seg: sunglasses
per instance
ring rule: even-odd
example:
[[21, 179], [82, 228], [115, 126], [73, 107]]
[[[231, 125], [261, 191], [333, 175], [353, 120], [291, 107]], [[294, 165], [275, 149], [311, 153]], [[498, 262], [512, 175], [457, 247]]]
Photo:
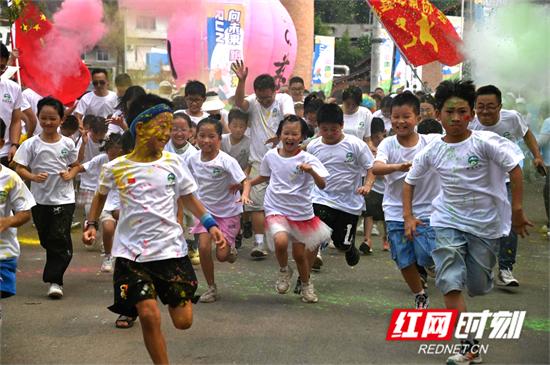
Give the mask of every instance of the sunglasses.
[[100, 86], [100, 85], [102, 86], [106, 84], [107, 82], [104, 80], [96, 80], [91, 83], [95, 86]]

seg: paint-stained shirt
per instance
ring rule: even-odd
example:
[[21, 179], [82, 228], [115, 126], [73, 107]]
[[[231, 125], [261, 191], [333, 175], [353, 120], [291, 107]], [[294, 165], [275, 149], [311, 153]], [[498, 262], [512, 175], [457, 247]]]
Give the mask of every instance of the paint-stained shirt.
[[433, 212], [431, 216], [430, 225], [434, 227], [448, 227], [489, 239], [499, 238], [509, 233], [511, 224], [511, 208], [507, 198], [505, 179], [507, 173], [517, 166], [523, 158], [521, 152], [514, 148], [510, 141], [491, 132], [481, 131], [472, 131], [472, 135], [464, 141], [457, 143], [446, 143], [441, 136], [416, 156], [405, 180], [408, 184], [415, 185], [424, 178], [429, 171], [434, 171], [440, 177], [441, 189], [433, 202]]
[[[18, 212], [30, 210], [36, 203], [31, 193], [22, 180], [15, 172], [4, 166], [0, 166], [0, 215], [3, 217], [11, 216], [13, 212]], [[19, 244], [17, 238], [17, 228], [9, 228], [0, 234], [0, 260], [6, 259], [19, 256], [20, 252]]]
[[126, 156], [122, 156], [110, 162], [103, 167], [98, 188], [100, 193], [105, 195], [111, 190], [115, 189], [119, 192], [120, 204], [120, 215], [115, 234], [117, 241], [113, 248], [113, 256], [122, 257], [139, 262], [147, 262], [187, 256], [187, 245], [184, 238], [182, 228], [177, 221], [177, 201], [180, 196], [191, 194], [196, 191], [197, 187], [187, 169], [182, 166], [182, 160], [175, 154], [164, 151], [160, 159], [152, 162], [138, 162], [129, 160]]

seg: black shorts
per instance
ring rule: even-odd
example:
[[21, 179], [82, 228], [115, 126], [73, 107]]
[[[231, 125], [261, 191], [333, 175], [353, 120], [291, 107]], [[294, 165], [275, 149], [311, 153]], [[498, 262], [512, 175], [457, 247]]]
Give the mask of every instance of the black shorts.
[[348, 250], [350, 244], [354, 244], [355, 239], [358, 216], [320, 204], [313, 204], [314, 214], [318, 217], [333, 230], [331, 238], [335, 247], [341, 250]]
[[365, 197], [366, 209], [363, 216], [368, 217], [372, 217], [374, 221], [384, 221], [384, 214], [382, 206], [383, 198], [383, 194], [379, 193], [375, 191], [371, 190]]
[[122, 258], [116, 258], [113, 277], [114, 291], [114, 304], [107, 308], [116, 313], [132, 317], [138, 316], [136, 304], [143, 300], [160, 298], [163, 304], [176, 307], [190, 301], [195, 303], [199, 299], [195, 295], [198, 284], [195, 272], [189, 258], [185, 257], [147, 262], [137, 262]]

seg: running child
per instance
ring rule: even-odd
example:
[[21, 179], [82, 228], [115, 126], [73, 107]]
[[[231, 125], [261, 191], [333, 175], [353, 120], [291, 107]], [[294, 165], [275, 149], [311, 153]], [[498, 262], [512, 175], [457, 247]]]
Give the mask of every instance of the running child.
[[[387, 238], [384, 214], [382, 206], [384, 194], [385, 185], [383, 176], [375, 176], [368, 178], [365, 184], [371, 189], [365, 197], [365, 210], [363, 214], [364, 218], [364, 240], [358, 249], [366, 255], [370, 255], [373, 251], [372, 246], [372, 236], [376, 221], [381, 221], [383, 225], [382, 239], [383, 241], [383, 251], [389, 251], [389, 245]], [[373, 117], [371, 125], [371, 140], [374, 146], [378, 147], [387, 134], [383, 119], [377, 117]]]
[[288, 254], [289, 242], [292, 246], [292, 254], [297, 266], [301, 283], [301, 296], [303, 302], [316, 303], [318, 299], [310, 278], [310, 268], [320, 244], [329, 240], [331, 236], [331, 229], [314, 214], [311, 198], [311, 191], [314, 184], [321, 189], [326, 186], [325, 178], [329, 175], [327, 170], [317, 158], [301, 149], [300, 144], [307, 135], [307, 126], [305, 121], [293, 115], [284, 118], [280, 123], [276, 133], [278, 139], [282, 142], [282, 147], [269, 150], [263, 159], [260, 167], [259, 176], [245, 183], [242, 200], [246, 204], [252, 203], [249, 198], [251, 186], [269, 181], [265, 197], [264, 205], [266, 217], [265, 221], [267, 236], [267, 240], [271, 250], [275, 252], [278, 263], [280, 267], [276, 287], [277, 293], [286, 294], [289, 289], [293, 271], [288, 265]]
[[[317, 158], [323, 165], [329, 173], [324, 187], [313, 186], [312, 199], [315, 216], [319, 218], [332, 229], [331, 239], [336, 248], [345, 252], [345, 258], [348, 266], [356, 266], [361, 256], [355, 245], [356, 228], [358, 220], [365, 206], [364, 196], [370, 191], [374, 177], [369, 171], [372, 167], [374, 157], [365, 142], [355, 136], [343, 133], [344, 115], [341, 108], [335, 104], [323, 104], [318, 111], [317, 115], [320, 137], [315, 139], [308, 144], [307, 151]], [[361, 178], [367, 174], [364, 185]]]
[[[433, 211], [430, 224], [436, 233], [436, 246], [432, 253], [436, 268], [436, 285], [443, 293], [446, 307], [461, 312], [467, 311], [462, 292], [466, 289], [470, 297], [488, 293], [493, 287], [493, 269], [496, 264], [500, 238], [509, 233], [511, 224], [515, 232], [523, 237], [527, 232], [526, 227], [532, 225], [526, 218], [522, 208], [522, 195], [523, 185], [521, 169], [518, 165], [523, 156], [508, 140], [490, 132], [469, 130], [468, 126], [474, 115], [475, 87], [471, 81], [452, 80], [442, 82], [436, 89], [435, 98], [439, 117], [446, 132], [446, 136], [439, 136], [425, 149], [416, 155], [403, 187], [403, 214], [405, 218], [405, 233], [409, 240], [417, 234], [419, 221], [414, 208], [418, 185], [429, 170], [434, 172], [441, 178], [441, 189], [433, 204]], [[472, 333], [462, 344], [463, 352], [449, 357], [446, 364], [466, 364], [482, 362], [479, 354], [470, 351], [475, 341]], [[505, 177], [508, 173], [511, 181], [512, 197], [512, 208], [507, 199]]]
[[[121, 135], [113, 133], [105, 140], [103, 146], [100, 147], [100, 154], [96, 156], [89, 161], [77, 167], [80, 173], [85, 172], [90, 176], [95, 176], [95, 184], [90, 190], [95, 193], [98, 187], [101, 168], [110, 161], [122, 155]], [[113, 215], [113, 209], [109, 207], [103, 210], [100, 219], [102, 226], [102, 234], [105, 253], [100, 270], [102, 272], [111, 272], [113, 267], [113, 259], [111, 253], [116, 223], [116, 220]], [[115, 190], [109, 193], [107, 200], [110, 201], [117, 199]]]
[[[240, 220], [243, 209], [242, 204], [238, 202], [240, 195], [239, 191], [246, 176], [235, 159], [220, 149], [223, 126], [220, 121], [210, 118], [204, 118], [197, 126], [197, 141], [201, 152], [190, 157], [188, 162], [189, 168], [198, 186], [197, 197], [204, 206], [209, 214], [213, 216], [227, 241], [228, 245], [216, 248], [216, 256], [219, 262], [227, 261], [231, 263], [235, 262], [237, 254], [235, 246], [235, 239], [240, 230]], [[208, 286], [207, 291], [201, 295], [200, 301], [206, 303], [215, 302], [218, 298], [217, 288], [214, 277], [214, 265], [212, 257], [212, 243], [214, 239], [198, 220], [190, 232], [198, 235], [199, 241], [200, 264]]]
[[354, 135], [367, 143], [373, 152], [375, 149], [370, 140], [370, 129], [371, 121], [373, 116], [371, 112], [368, 108], [361, 106], [363, 97], [363, 94], [361, 89], [355, 86], [351, 86], [343, 92], [342, 97], [343, 101], [342, 106], [344, 113], [344, 127], [343, 129], [344, 133]]
[[17, 238], [17, 228], [30, 220], [31, 216], [31, 209], [36, 203], [31, 193], [18, 174], [6, 167], [0, 164], [0, 242], [3, 242], [0, 246], [0, 294], [1, 298], [6, 298], [16, 294], [16, 281], [17, 261], [20, 254], [20, 247]]
[[[237, 160], [242, 170], [248, 175], [251, 169], [249, 161], [250, 151], [250, 138], [245, 135], [248, 125], [248, 113], [246, 113], [237, 108], [230, 109], [228, 116], [228, 126], [230, 133], [222, 135], [221, 150]], [[250, 226], [250, 219], [248, 211], [241, 216], [241, 228], [248, 222]], [[237, 235], [235, 244], [237, 249], [241, 248], [242, 240], [242, 230]]]
[[392, 128], [395, 135], [384, 139], [378, 147], [373, 168], [374, 175], [385, 175], [385, 189], [382, 203], [392, 257], [415, 298], [415, 308], [420, 309], [426, 309], [429, 305], [429, 298], [423, 287], [419, 273], [416, 266], [417, 261], [421, 266], [430, 266], [434, 264], [430, 254], [435, 246], [433, 229], [429, 226], [429, 219], [432, 212], [431, 202], [437, 195], [440, 189], [438, 176], [433, 172], [427, 172], [419, 182], [413, 206], [414, 213], [423, 223], [412, 240], [406, 238], [403, 215], [402, 198], [402, 188], [406, 172], [410, 169], [413, 158], [438, 135], [419, 135], [415, 130], [416, 125], [420, 122], [420, 109], [418, 97], [407, 91], [393, 98], [391, 109]]
[[69, 138], [57, 133], [64, 114], [64, 107], [60, 101], [51, 97], [46, 97], [38, 102], [38, 118], [42, 129], [41, 133], [26, 140], [20, 147], [14, 157], [17, 172], [23, 179], [31, 182], [31, 191], [37, 204], [32, 208], [32, 218], [37, 230], [41, 246], [46, 250], [46, 261], [43, 273], [43, 281], [50, 284], [48, 292], [48, 296], [53, 299], [60, 299], [63, 295], [63, 276], [72, 258], [73, 248], [70, 234], [72, 217], [75, 207], [75, 194], [72, 180], [78, 172], [77, 150], [73, 141]]
[[[184, 167], [187, 167], [189, 157], [200, 152], [188, 141], [191, 136], [191, 126], [193, 123], [188, 115], [181, 111], [174, 113], [173, 125], [169, 141], [166, 145], [164, 149], [169, 152], [175, 153], [182, 158]], [[200, 258], [198, 248], [198, 240], [189, 236], [189, 229], [194, 226], [195, 222], [193, 215], [188, 211], [184, 209], [182, 214], [180, 223], [184, 228], [188, 245], [188, 255], [193, 265], [200, 265]]]
[[195, 216], [200, 217], [202, 223], [212, 235], [217, 245], [225, 247], [225, 240], [214, 219], [194, 196], [196, 185], [181, 164], [181, 159], [169, 152], [163, 151], [164, 146], [168, 141], [172, 127], [172, 111], [170, 102], [155, 95], [146, 95], [133, 102], [128, 113], [129, 128], [136, 141], [135, 148], [130, 154], [119, 157], [105, 165], [102, 171], [98, 191], [95, 195], [83, 235], [83, 242], [90, 244], [95, 238], [99, 217], [110, 189], [118, 191], [121, 205], [119, 222], [116, 228], [116, 241], [112, 253], [116, 260], [113, 279], [115, 303], [109, 309], [116, 313], [132, 317], [139, 316], [146, 347], [155, 365], [169, 363], [165, 340], [161, 330], [161, 315], [156, 299], [160, 297], [161, 301], [169, 306], [169, 313], [175, 328], [186, 329], [192, 325], [192, 303], [197, 285], [195, 273], [187, 255], [187, 246], [183, 236], [183, 231], [177, 220], [178, 206], [185, 205]]

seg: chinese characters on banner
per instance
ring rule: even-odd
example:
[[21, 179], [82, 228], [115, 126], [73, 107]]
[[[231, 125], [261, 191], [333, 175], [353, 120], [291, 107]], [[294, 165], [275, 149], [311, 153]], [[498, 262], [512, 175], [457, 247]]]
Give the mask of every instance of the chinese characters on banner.
[[420, 66], [435, 61], [439, 61], [445, 65], [452, 66], [461, 62], [463, 57], [459, 51], [460, 45], [462, 41], [447, 17], [428, 0], [366, 0], [377, 14], [381, 22], [389, 33], [403, 54], [413, 66]]
[[238, 80], [230, 70], [231, 63], [236, 60], [243, 59], [244, 39], [244, 29], [245, 11], [243, 5], [233, 4], [218, 4], [209, 4], [207, 22], [208, 69], [209, 69], [208, 89], [217, 91], [221, 99], [225, 99], [234, 95]]
[[323, 91], [327, 95], [331, 94], [333, 84], [334, 68], [335, 42], [335, 37], [323, 36], [315, 35], [312, 80], [312, 91]]

